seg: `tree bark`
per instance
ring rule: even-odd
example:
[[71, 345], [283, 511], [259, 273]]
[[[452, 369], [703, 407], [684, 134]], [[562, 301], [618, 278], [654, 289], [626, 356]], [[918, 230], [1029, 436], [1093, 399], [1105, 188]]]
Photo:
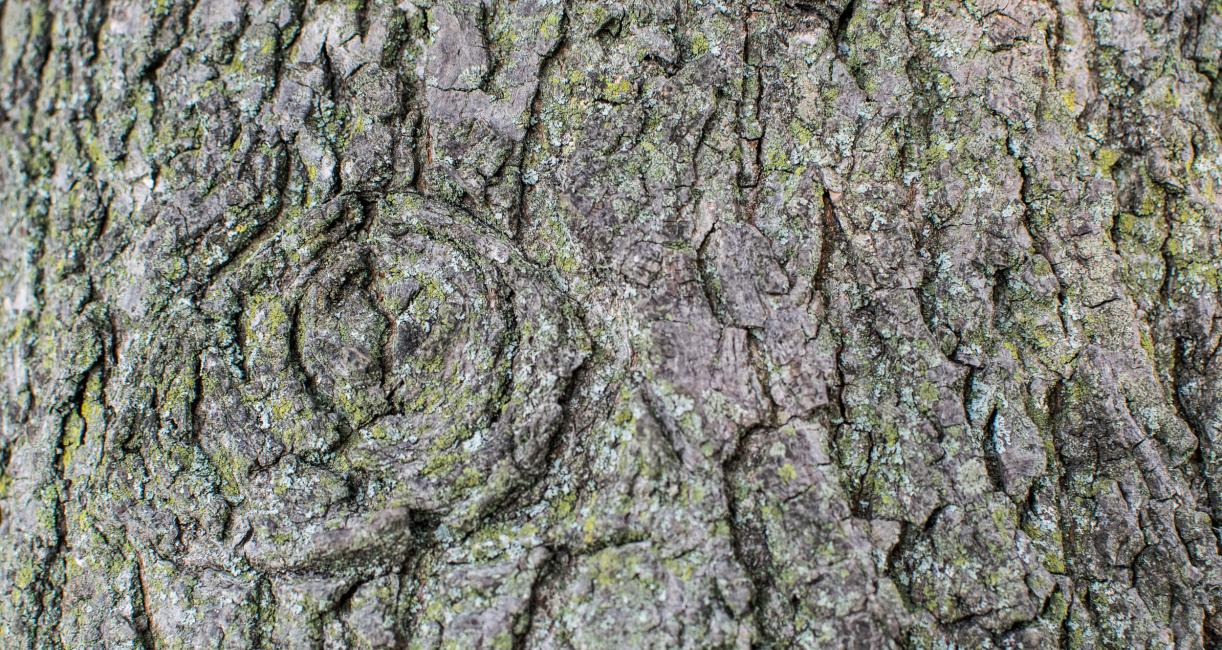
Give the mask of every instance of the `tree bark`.
[[6, 0], [0, 3], [0, 346], [0, 632], [6, 647], [71, 648], [1206, 647], [1222, 645], [1222, 293], [1221, 5], [1215, 0], [773, 0], [587, 2], [574, 0], [196, 0]]

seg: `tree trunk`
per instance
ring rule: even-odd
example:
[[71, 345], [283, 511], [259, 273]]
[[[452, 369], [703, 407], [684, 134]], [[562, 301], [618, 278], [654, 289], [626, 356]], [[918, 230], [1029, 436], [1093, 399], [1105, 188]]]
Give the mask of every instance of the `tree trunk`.
[[1222, 640], [1222, 274], [1221, 5], [1215, 0], [730, 0], [715, 2], [531, 0], [3, 1], [0, 28], [0, 346], [0, 633], [7, 648], [279, 648], [1218, 647]]

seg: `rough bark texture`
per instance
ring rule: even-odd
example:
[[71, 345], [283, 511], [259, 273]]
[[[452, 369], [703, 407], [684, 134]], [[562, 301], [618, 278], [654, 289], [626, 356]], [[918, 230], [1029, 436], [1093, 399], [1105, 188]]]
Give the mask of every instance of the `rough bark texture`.
[[1217, 647], [1222, 641], [1222, 390], [1220, 65], [1222, 8], [1217, 0], [420, 1], [0, 1], [0, 466], [0, 633], [7, 648], [457, 647]]

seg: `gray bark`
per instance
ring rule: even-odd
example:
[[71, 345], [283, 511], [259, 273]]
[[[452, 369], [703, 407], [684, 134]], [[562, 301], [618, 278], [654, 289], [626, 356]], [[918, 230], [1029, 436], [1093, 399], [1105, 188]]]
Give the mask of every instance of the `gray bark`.
[[796, 1], [316, 0], [0, 0], [0, 631], [5, 647], [49, 648], [1218, 647], [1222, 642], [1222, 293], [1221, 5], [1215, 0], [836, 0]]

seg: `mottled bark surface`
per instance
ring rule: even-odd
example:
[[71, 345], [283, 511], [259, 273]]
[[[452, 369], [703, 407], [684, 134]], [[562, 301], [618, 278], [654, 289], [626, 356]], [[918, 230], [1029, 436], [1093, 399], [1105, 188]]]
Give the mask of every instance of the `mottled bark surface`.
[[0, 634], [9, 648], [190, 648], [1069, 647], [1217, 647], [1222, 641], [1222, 379], [1220, 290], [1222, 5], [1215, 0], [416, 1], [0, 1]]

